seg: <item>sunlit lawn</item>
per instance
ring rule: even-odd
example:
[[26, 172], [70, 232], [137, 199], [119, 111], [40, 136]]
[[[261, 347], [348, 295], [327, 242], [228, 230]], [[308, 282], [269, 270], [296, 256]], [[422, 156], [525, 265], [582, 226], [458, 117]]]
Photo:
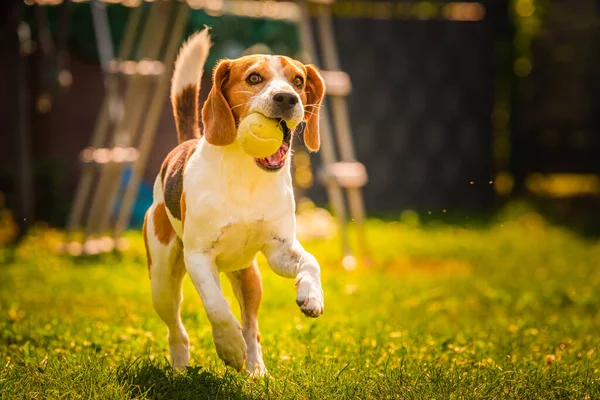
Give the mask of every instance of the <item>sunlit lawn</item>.
[[[183, 317], [192, 343], [192, 366], [185, 374], [173, 375], [168, 367], [166, 329], [152, 309], [141, 235], [130, 233], [131, 249], [123, 256], [112, 255], [86, 260], [56, 256], [51, 251], [61, 234], [45, 231], [32, 235], [17, 253], [16, 261], [0, 267], [0, 399], [25, 398], [214, 398], [363, 399], [367, 398], [468, 399], [540, 398], [599, 399], [600, 391], [600, 242], [585, 240], [568, 231], [548, 225], [533, 213], [520, 213], [484, 227], [468, 229], [439, 224], [416, 226], [410, 217], [400, 222], [369, 221], [369, 238], [376, 263], [373, 267], [346, 272], [340, 265], [337, 240], [304, 243], [322, 262], [326, 307], [324, 316], [315, 320], [303, 318], [294, 300], [293, 282], [274, 275], [261, 259], [265, 293], [260, 315], [263, 349], [271, 379], [254, 381], [225, 368], [217, 358], [206, 317], [194, 289], [186, 279]], [[239, 314], [228, 284], [224, 284], [229, 300]]]

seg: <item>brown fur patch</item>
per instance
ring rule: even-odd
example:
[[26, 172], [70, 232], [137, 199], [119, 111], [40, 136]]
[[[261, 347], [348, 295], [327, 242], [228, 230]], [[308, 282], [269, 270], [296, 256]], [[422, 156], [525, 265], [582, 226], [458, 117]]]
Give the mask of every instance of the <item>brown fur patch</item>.
[[154, 232], [159, 242], [165, 245], [169, 243], [174, 237], [175, 233], [166, 213], [165, 204], [160, 202], [155, 208], [153, 216]]
[[325, 92], [325, 87], [324, 82], [316, 68], [310, 65], [306, 66], [307, 71], [305, 89], [305, 98], [303, 95], [303, 102], [310, 105], [305, 107], [305, 119], [307, 123], [304, 134], [304, 139], [306, 147], [312, 151], [317, 151], [320, 147], [319, 122], [319, 117], [320, 105], [323, 99]]
[[147, 231], [147, 222], [148, 214], [150, 210], [148, 210], [145, 214], [143, 226], [143, 236], [146, 252], [147, 261], [149, 274], [150, 274], [151, 266], [152, 264], [150, 252], [148, 244]]
[[185, 192], [183, 192], [181, 196], [180, 205], [181, 216], [182, 228], [182, 233], [184, 228], [185, 223], [186, 209]]
[[183, 193], [183, 173], [189, 159], [195, 150], [198, 143], [198, 139], [194, 139], [183, 142], [179, 145], [168, 154], [161, 168], [161, 175], [164, 197], [166, 206], [173, 217], [180, 220], [182, 219], [181, 210], [181, 197]]
[[173, 101], [173, 111], [175, 118], [176, 125], [179, 143], [182, 143], [188, 140], [200, 137], [200, 132], [198, 122], [198, 100], [199, 90], [198, 85], [190, 84], [181, 89]]
[[227, 60], [222, 60], [216, 66], [213, 73], [213, 84], [210, 92], [203, 106], [202, 113], [202, 119], [204, 127], [204, 135], [207, 142], [213, 145], [222, 146], [228, 145], [234, 142], [236, 137], [236, 124], [231, 109], [232, 107], [224, 96], [222, 89], [226, 81], [228, 81], [230, 72], [229, 68], [233, 62]]
[[239, 271], [240, 287], [242, 299], [246, 312], [247, 312], [253, 315], [257, 315], [262, 297], [262, 291], [263, 291], [260, 271], [255, 261], [249, 268]]

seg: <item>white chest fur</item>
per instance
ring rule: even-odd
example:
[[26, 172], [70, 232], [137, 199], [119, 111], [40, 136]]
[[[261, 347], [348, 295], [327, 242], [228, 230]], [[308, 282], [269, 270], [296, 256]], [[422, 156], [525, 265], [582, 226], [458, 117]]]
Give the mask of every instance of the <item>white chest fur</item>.
[[[199, 148], [189, 161], [185, 171], [184, 188], [186, 199], [186, 216], [183, 237], [185, 249], [202, 252], [213, 257], [220, 271], [230, 271], [247, 267], [251, 263], [257, 252], [281, 230], [294, 230], [293, 222], [289, 223], [289, 216], [294, 214], [294, 203], [288, 159], [284, 168], [275, 174], [261, 170], [254, 162], [253, 158], [243, 153], [237, 145], [218, 148], [201, 143]], [[281, 227], [282, 221], [292, 226]]]
[[232, 223], [222, 227], [219, 237], [212, 244], [213, 248], [209, 250], [216, 255], [215, 262], [220, 271], [232, 271], [249, 266], [266, 241], [270, 240], [272, 235], [267, 223], [261, 220], [250, 222], [242, 222]]

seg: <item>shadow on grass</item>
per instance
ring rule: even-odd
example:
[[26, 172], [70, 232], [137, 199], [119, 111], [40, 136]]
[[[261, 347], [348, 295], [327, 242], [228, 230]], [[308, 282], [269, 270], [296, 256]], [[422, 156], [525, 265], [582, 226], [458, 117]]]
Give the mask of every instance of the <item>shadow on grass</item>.
[[121, 365], [117, 371], [118, 380], [129, 389], [131, 398], [167, 399], [235, 399], [243, 400], [257, 398], [244, 390], [244, 382], [243, 375], [234, 374], [228, 371], [222, 377], [201, 367], [188, 367], [186, 372], [174, 372], [170, 366], [159, 362], [148, 360], [138, 360], [132, 363]]

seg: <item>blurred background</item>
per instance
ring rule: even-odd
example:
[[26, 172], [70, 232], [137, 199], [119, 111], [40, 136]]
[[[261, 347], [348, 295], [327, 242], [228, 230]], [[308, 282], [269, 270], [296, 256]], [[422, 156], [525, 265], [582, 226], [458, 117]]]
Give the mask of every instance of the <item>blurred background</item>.
[[[600, 0], [358, 1], [176, 0], [0, 0], [0, 398], [186, 398], [269, 399], [491, 398], [600, 399], [600, 63]], [[152, 308], [147, 259], [140, 229], [163, 158], [177, 143], [169, 95], [170, 74], [177, 51], [186, 37], [206, 25], [212, 28], [213, 45], [202, 82], [201, 103], [211, 87], [210, 72], [218, 59], [252, 53], [278, 53], [318, 65], [327, 83], [327, 99], [320, 116], [321, 151], [309, 155], [300, 138], [295, 139], [292, 170], [297, 200], [297, 237], [320, 264], [327, 311], [317, 320], [304, 318], [296, 307], [292, 282], [269, 271], [264, 256], [258, 255], [264, 290], [260, 319], [265, 362], [274, 379], [252, 381], [227, 371], [214, 350], [211, 328], [192, 282], [183, 282], [182, 318], [190, 335], [192, 366], [186, 374], [173, 374], [168, 361], [169, 342], [164, 324]], [[222, 291], [236, 316], [235, 294], [227, 283]]]
[[[423, 218], [440, 218], [458, 222], [486, 218], [510, 199], [526, 199], [553, 220], [585, 234], [596, 235], [599, 231], [600, 183], [600, 0], [390, 1], [285, 2], [255, 1], [201, 1], [165, 6], [168, 2], [112, 1], [106, 3], [3, 0], [0, 17], [0, 127], [0, 205], [3, 227], [11, 226], [14, 238], [34, 221], [65, 228], [85, 167], [100, 170], [106, 162], [82, 150], [91, 148], [105, 106], [124, 101], [127, 115], [127, 90], [138, 91], [138, 102], [150, 102], [138, 110], [137, 129], [124, 139], [106, 137], [99, 147], [121, 146], [144, 158], [135, 173], [141, 174], [127, 227], [139, 228], [151, 199], [151, 185], [165, 156], [177, 143], [168, 92], [160, 92], [160, 79], [147, 82], [152, 76], [170, 73], [170, 65], [151, 62], [167, 58], [169, 39], [179, 44], [194, 31], [211, 26], [214, 44], [206, 69], [208, 73], [220, 57], [236, 58], [249, 51], [264, 51], [306, 59], [306, 46], [301, 37], [303, 28], [312, 32], [317, 48], [333, 38], [339, 58], [339, 69], [349, 75], [352, 90], [345, 98], [355, 159], [367, 168], [368, 180], [361, 193], [368, 216], [397, 219], [401, 212], [411, 209]], [[309, 156], [298, 147], [295, 167], [297, 194], [328, 210], [331, 200], [318, 176], [325, 162], [318, 153]], [[167, 20], [163, 35], [154, 28], [158, 43], [154, 58], [143, 55], [143, 38], [154, 30], [143, 22], [153, 18]], [[136, 157], [111, 174], [114, 190], [124, 190], [129, 183]], [[317, 31], [317, 18], [325, 12], [331, 17], [333, 33], [328, 39]], [[132, 137], [145, 130], [153, 131], [146, 154]], [[130, 37], [129, 54], [120, 54], [133, 17], [141, 27]], [[210, 88], [210, 73], [203, 77], [201, 102]], [[92, 181], [89, 193], [107, 190], [97, 181]], [[114, 82], [120, 85], [111, 104], [109, 99]], [[149, 118], [156, 118], [154, 130], [142, 124]], [[92, 14], [94, 5], [104, 12], [106, 25], [102, 25], [102, 13]], [[176, 30], [177, 18], [184, 18], [184, 28]], [[151, 10], [158, 7], [165, 9], [152, 17]], [[294, 18], [301, 9], [306, 19]], [[181, 16], [177, 7], [189, 8]], [[146, 71], [139, 61], [147, 59]], [[313, 61], [322, 68], [322, 58]], [[153, 95], [163, 98], [152, 103]]]

